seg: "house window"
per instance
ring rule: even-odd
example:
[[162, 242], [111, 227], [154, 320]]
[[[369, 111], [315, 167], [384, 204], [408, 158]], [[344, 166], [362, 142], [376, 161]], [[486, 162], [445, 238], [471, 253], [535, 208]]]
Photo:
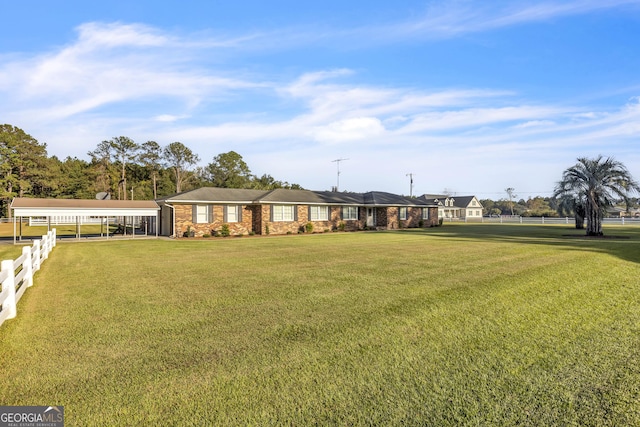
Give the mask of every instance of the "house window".
[[429, 208], [423, 208], [422, 211], [422, 219], [427, 220], [429, 219]]
[[472, 202], [472, 206], [476, 206], [476, 202], [474, 199]]
[[313, 221], [327, 221], [329, 218], [329, 213], [328, 206], [310, 206], [310, 220]]
[[211, 210], [209, 205], [196, 205], [195, 223], [210, 223], [211, 221]]
[[229, 205], [225, 206], [225, 222], [231, 222], [229, 223], [239, 222], [240, 220], [239, 210], [239, 206], [237, 205]]
[[481, 215], [480, 211], [476, 211], [476, 216], [479, 216], [477, 217], [481, 216]]
[[406, 207], [400, 207], [399, 212], [399, 219], [402, 220], [406, 220], [407, 218], [407, 212], [408, 208]]
[[275, 222], [294, 221], [295, 216], [294, 211], [295, 206], [291, 205], [272, 205], [272, 220]]
[[347, 206], [343, 207], [343, 219], [346, 220], [357, 220], [358, 218], [358, 207], [354, 206]]

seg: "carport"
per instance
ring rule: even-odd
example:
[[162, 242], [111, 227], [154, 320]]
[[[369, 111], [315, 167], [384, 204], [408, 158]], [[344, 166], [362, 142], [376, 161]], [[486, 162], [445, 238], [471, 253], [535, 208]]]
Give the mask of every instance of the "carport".
[[[18, 237], [22, 241], [22, 218], [44, 217], [47, 221], [47, 227], [51, 230], [52, 219], [63, 217], [75, 217], [76, 237], [80, 239], [80, 218], [86, 217], [101, 218], [101, 234], [103, 236], [102, 227], [106, 222], [106, 238], [109, 238], [109, 224], [110, 218], [122, 217], [124, 220], [123, 235], [126, 235], [127, 218], [133, 227], [131, 237], [135, 237], [134, 224], [134, 218], [139, 217], [146, 218], [145, 225], [145, 235], [148, 235], [150, 231], [158, 237], [157, 216], [160, 209], [155, 201], [141, 200], [105, 200], [83, 199], [49, 199], [27, 198], [14, 198], [9, 209], [13, 210], [14, 244]], [[18, 230], [17, 218], [20, 218]]]

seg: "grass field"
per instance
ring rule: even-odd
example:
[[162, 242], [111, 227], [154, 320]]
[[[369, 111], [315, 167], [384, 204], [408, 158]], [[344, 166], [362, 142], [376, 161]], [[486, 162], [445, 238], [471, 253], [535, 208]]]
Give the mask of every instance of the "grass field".
[[327, 233], [318, 235], [169, 241], [155, 240], [59, 243], [18, 306], [18, 317], [0, 326], [0, 403], [6, 405], [64, 405], [67, 425], [89, 426], [124, 425], [568, 425], [605, 426], [640, 425], [640, 230], [634, 227], [606, 228], [605, 233], [626, 238], [591, 240], [564, 236], [582, 233], [560, 226], [507, 226], [479, 224], [394, 232]]
[[[48, 227], [45, 225], [38, 225], [30, 226], [24, 222], [21, 228], [18, 223], [15, 228], [16, 235], [19, 236], [21, 231], [23, 237], [38, 238], [48, 232]], [[106, 231], [106, 226], [102, 226], [99, 224], [84, 224], [79, 226], [81, 235], [95, 234], [99, 234]], [[57, 234], [61, 236], [64, 235], [76, 235], [78, 230], [75, 224], [67, 224], [63, 225], [53, 225], [52, 228], [56, 228]], [[0, 237], [13, 237], [14, 233], [14, 223], [0, 223]], [[111, 234], [118, 226], [114, 224], [110, 224], [109, 227]], [[128, 229], [128, 233], [130, 233], [130, 226]]]

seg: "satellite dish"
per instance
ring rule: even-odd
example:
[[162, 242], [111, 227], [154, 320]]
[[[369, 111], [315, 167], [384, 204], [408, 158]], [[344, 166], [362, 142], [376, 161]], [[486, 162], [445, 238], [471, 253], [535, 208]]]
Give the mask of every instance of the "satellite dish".
[[95, 198], [99, 200], [110, 200], [110, 193], [106, 192], [100, 192], [96, 194]]

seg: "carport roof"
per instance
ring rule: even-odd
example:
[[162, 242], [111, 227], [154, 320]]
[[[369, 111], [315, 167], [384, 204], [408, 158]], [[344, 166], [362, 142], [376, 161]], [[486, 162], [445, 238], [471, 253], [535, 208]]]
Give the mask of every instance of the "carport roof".
[[106, 200], [84, 199], [52, 199], [30, 198], [14, 198], [11, 205], [15, 217], [40, 216], [135, 216], [156, 216], [160, 208], [155, 201], [141, 200]]

